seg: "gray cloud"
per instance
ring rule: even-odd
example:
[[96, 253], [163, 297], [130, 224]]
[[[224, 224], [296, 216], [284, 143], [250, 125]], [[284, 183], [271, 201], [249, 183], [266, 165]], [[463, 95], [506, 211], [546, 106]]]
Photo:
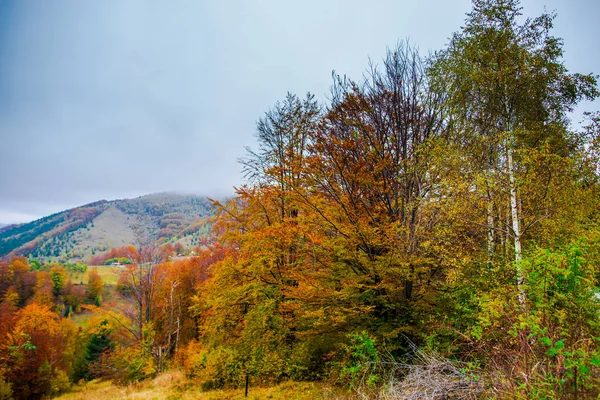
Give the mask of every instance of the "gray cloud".
[[[237, 158], [244, 154], [243, 145], [253, 145], [255, 121], [289, 90], [301, 94], [309, 90], [325, 101], [332, 69], [359, 79], [370, 57], [377, 61], [399, 39], [409, 38], [424, 51], [440, 49], [454, 30], [460, 27], [470, 7], [469, 0], [420, 2], [408, 1], [306, 1], [302, 2], [264, 1], [154, 1], [0, 0], [0, 222], [18, 222], [100, 199], [124, 198], [157, 191], [174, 190], [218, 196], [232, 193], [232, 186], [242, 184]], [[568, 68], [581, 72], [600, 71], [595, 41], [599, 34], [593, 17], [600, 11], [597, 3], [548, 1], [548, 8], [558, 10], [555, 34], [565, 37], [565, 58]], [[542, 11], [539, 1], [523, 1], [525, 14], [536, 15]]]

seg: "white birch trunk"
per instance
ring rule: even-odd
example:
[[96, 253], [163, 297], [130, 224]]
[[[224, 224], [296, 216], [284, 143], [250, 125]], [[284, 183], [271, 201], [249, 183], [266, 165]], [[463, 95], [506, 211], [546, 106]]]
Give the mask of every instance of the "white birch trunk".
[[492, 267], [494, 252], [494, 243], [495, 239], [494, 224], [493, 205], [492, 200], [490, 195], [488, 194], [487, 199], [488, 203], [487, 208], [487, 223], [488, 227], [487, 238], [488, 267]]
[[519, 217], [519, 212], [514, 164], [513, 156], [514, 151], [510, 143], [507, 147], [507, 163], [509, 180], [511, 216], [514, 245], [517, 280], [517, 284], [519, 295], [519, 303], [522, 309], [525, 309], [526, 296], [524, 288], [525, 282], [522, 269], [520, 262], [522, 257], [521, 236]]

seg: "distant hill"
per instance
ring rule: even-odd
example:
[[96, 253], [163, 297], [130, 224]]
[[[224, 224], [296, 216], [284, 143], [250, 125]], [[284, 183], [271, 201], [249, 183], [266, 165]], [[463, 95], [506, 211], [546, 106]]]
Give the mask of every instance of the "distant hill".
[[198, 244], [198, 238], [206, 234], [210, 228], [208, 219], [212, 214], [210, 201], [204, 197], [171, 193], [157, 193], [130, 199], [109, 201], [103, 200], [54, 214], [25, 224], [0, 227], [0, 259], [16, 255], [29, 256], [45, 260], [84, 261], [97, 254], [115, 247], [152, 242], [162, 243], [179, 241], [188, 246]]
[[0, 233], [6, 230], [16, 226], [16, 224], [6, 224], [0, 223]]

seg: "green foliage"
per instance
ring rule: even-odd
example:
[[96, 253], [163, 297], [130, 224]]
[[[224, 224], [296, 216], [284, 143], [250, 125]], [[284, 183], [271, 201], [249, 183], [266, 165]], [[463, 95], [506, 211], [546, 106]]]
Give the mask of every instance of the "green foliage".
[[49, 393], [52, 395], [55, 395], [66, 392], [71, 388], [72, 384], [71, 380], [70, 380], [68, 375], [65, 371], [61, 370], [57, 370], [51, 380]]
[[599, 387], [600, 365], [600, 320], [600, 302], [598, 298], [598, 264], [600, 232], [596, 229], [589, 229], [587, 235], [555, 249], [537, 248], [528, 253], [521, 262], [526, 281], [527, 307], [523, 311], [516, 300], [514, 284], [503, 287], [499, 286], [488, 292], [479, 292], [479, 308], [473, 310], [476, 321], [468, 330], [474, 344], [483, 351], [481, 362], [485, 365], [490, 356], [494, 363], [487, 365], [498, 387], [503, 387], [512, 397], [545, 398], [568, 398], [578, 393], [590, 395]]
[[56, 395], [67, 391], [71, 387], [71, 383], [66, 372], [60, 369], [53, 368], [49, 361], [45, 361], [39, 368], [37, 372], [36, 387], [37, 391], [32, 393], [33, 397], [39, 396], [39, 394], [43, 394]]
[[65, 270], [61, 265], [56, 265], [50, 269], [50, 275], [52, 282], [53, 291], [55, 295], [59, 295], [64, 287], [65, 287], [67, 279], [67, 275]]
[[31, 259], [30, 261], [29, 259], [29, 263], [32, 271], [40, 271], [44, 270], [44, 266], [40, 261], [35, 259]]
[[74, 263], [67, 263], [63, 265], [66, 270], [73, 273], [84, 273], [88, 270], [88, 265], [80, 261], [78, 261]]
[[108, 266], [113, 264], [117, 264], [128, 265], [135, 263], [134, 262], [128, 258], [124, 257], [120, 257], [118, 258], [111, 258], [107, 260], [104, 264], [104, 265]]
[[235, 350], [223, 347], [215, 347], [208, 350], [204, 349], [196, 343], [192, 343], [188, 348], [185, 363], [186, 374], [201, 381], [203, 390], [210, 390], [228, 387], [240, 387], [243, 383], [245, 379], [246, 373], [243, 362]]
[[372, 373], [374, 364], [380, 361], [379, 353], [375, 345], [375, 341], [371, 338], [367, 332], [349, 334], [348, 337], [350, 343], [344, 347], [345, 353], [345, 361], [342, 362], [340, 372], [340, 378], [347, 380], [351, 390], [363, 379], [369, 387], [379, 383], [380, 379], [378, 375]]
[[103, 320], [93, 332], [86, 338], [82, 336], [83, 341], [84, 351], [80, 352], [74, 364], [71, 376], [72, 381], [77, 382], [81, 379], [88, 380], [94, 378], [92, 364], [99, 360], [102, 355], [114, 349], [114, 344], [110, 337], [112, 330], [107, 320]]
[[553, 251], [542, 249], [537, 250], [524, 260], [524, 269], [527, 273], [528, 282], [529, 308], [528, 313], [520, 318], [520, 330], [528, 329], [532, 332], [527, 338], [536, 342], [536, 354], [544, 363], [547, 378], [552, 382], [557, 396], [563, 396], [583, 390], [588, 390], [598, 385], [600, 344], [596, 338], [600, 338], [600, 302], [597, 295], [599, 289], [597, 277], [600, 270], [598, 265], [590, 260], [598, 257], [598, 232], [594, 238], [585, 238]]
[[28, 351], [32, 351], [36, 350], [36, 346], [30, 342], [30, 335], [21, 332], [20, 336], [26, 341], [19, 345], [12, 345], [8, 346], [9, 351], [9, 357], [17, 358], [21, 358], [24, 356], [24, 352], [22, 350]]

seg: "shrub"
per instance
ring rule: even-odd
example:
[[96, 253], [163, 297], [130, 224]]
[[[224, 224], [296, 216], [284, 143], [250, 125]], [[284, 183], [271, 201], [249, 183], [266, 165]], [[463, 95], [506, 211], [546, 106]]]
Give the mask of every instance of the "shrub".
[[340, 378], [348, 380], [348, 383], [351, 389], [355, 388], [359, 380], [363, 379], [370, 385], [376, 384], [380, 378], [376, 373], [372, 373], [371, 365], [380, 361], [380, 357], [373, 338], [372, 339], [366, 331], [361, 333], [353, 333], [348, 336], [350, 343], [344, 347], [345, 353], [345, 360], [341, 363]]
[[115, 383], [123, 385], [138, 382], [155, 377], [156, 373], [156, 366], [152, 357], [148, 354], [138, 345], [127, 347], [118, 346], [112, 351], [104, 353], [99, 359], [90, 365], [90, 372], [95, 376], [105, 377], [114, 380]]

